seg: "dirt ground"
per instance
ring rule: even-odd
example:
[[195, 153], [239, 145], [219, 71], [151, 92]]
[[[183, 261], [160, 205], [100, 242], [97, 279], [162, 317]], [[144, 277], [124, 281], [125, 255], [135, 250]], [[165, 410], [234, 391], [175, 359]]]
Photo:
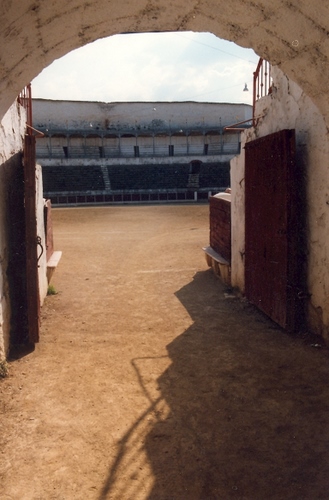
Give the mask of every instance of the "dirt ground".
[[172, 206], [152, 206], [57, 209], [53, 211], [55, 246], [64, 254], [52, 280], [58, 295], [47, 297], [42, 310], [41, 341], [33, 352], [10, 363], [10, 376], [0, 382], [0, 496], [1, 500], [47, 500], [224, 499], [308, 499], [329, 499], [329, 373], [328, 350], [315, 345], [314, 341], [291, 337], [241, 299], [234, 298], [208, 267], [201, 248], [209, 242], [208, 205]]

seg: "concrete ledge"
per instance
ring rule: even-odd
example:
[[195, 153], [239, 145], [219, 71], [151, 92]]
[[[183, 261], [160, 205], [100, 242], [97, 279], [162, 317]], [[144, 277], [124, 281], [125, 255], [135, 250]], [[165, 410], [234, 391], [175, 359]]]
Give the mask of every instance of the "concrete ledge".
[[62, 255], [62, 251], [54, 251], [50, 258], [47, 262], [47, 276], [48, 284], [49, 284], [53, 274], [60, 260]]
[[206, 260], [209, 267], [211, 267], [216, 275], [221, 278], [226, 285], [231, 286], [231, 267], [230, 263], [214, 250], [212, 247], [208, 246], [209, 247], [203, 247], [203, 251], [205, 252]]

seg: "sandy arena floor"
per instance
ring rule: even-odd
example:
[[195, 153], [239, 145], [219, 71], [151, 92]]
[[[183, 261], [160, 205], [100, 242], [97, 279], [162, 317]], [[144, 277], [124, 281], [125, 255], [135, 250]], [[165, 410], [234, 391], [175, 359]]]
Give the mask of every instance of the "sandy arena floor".
[[58, 295], [47, 297], [42, 312], [41, 341], [33, 353], [10, 363], [10, 376], [0, 382], [0, 500], [6, 500], [136, 500], [283, 499], [329, 499], [329, 374], [328, 351], [304, 340], [290, 337], [245, 302], [227, 297], [227, 290], [208, 268], [201, 248], [208, 243], [208, 206], [173, 206], [55, 209], [53, 214], [56, 247], [64, 253], [53, 280]]

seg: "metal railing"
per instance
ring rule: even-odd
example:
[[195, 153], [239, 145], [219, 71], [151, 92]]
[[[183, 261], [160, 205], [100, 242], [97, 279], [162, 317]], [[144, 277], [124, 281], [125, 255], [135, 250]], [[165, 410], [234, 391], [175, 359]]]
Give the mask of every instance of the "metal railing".
[[34, 135], [37, 137], [44, 137], [44, 133], [36, 129], [32, 126], [32, 95], [31, 84], [28, 84], [21, 92], [17, 98], [18, 103], [25, 108], [27, 117], [26, 126], [26, 135]]
[[31, 84], [28, 84], [21, 92], [18, 97], [18, 101], [21, 106], [23, 106], [26, 111], [27, 119], [26, 123], [27, 129], [27, 135], [32, 135], [33, 133], [32, 122], [32, 99]]
[[272, 89], [271, 67], [270, 63], [262, 58], [260, 58], [255, 72], [253, 74], [253, 121], [255, 126], [255, 104], [260, 98], [265, 96], [271, 93]]

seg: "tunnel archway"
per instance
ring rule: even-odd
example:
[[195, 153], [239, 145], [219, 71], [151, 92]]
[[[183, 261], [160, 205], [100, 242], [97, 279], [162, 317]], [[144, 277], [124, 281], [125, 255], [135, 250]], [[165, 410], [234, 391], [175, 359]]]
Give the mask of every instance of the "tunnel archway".
[[161, 0], [129, 0], [124, 3], [117, 1], [99, 0], [96, 10], [93, 2], [74, 0], [68, 4], [62, 0], [46, 4], [38, 0], [29, 0], [23, 4], [17, 0], [3, 2], [1, 7], [2, 25], [0, 57], [2, 73], [0, 88], [0, 115], [4, 114], [14, 100], [19, 91], [53, 61], [70, 51], [94, 40], [117, 33], [133, 32], [186, 30], [199, 31], [209, 31], [220, 37], [233, 41], [244, 47], [251, 47], [261, 56], [276, 64], [311, 97], [328, 119], [329, 114], [328, 91], [322, 83], [329, 80], [329, 45], [327, 41], [329, 29], [323, 21], [329, 18], [329, 7], [319, 0], [302, 5], [296, 0], [284, 4], [279, 0], [266, 0], [259, 4], [246, 3], [241, 0], [224, 1], [206, 0], [190, 3], [179, 0], [175, 4]]
[[[262, 0], [261, 4], [247, 4], [242, 0], [233, 0], [228, 5], [222, 0], [199, 0], [186, 5], [182, 0], [178, 0], [174, 5], [163, 0], [129, 0], [123, 5], [117, 0], [98, 0], [97, 9], [87, 0], [73, 0], [68, 6], [61, 0], [46, 4], [38, 0], [27, 0], [23, 5], [16, 0], [5, 0], [0, 7], [3, 29], [1, 34], [0, 59], [2, 78], [0, 84], [0, 119], [14, 101], [19, 91], [43, 69], [56, 59], [74, 49], [100, 38], [115, 34], [132, 32], [179, 31], [210, 32], [217, 36], [233, 41], [244, 47], [249, 47], [283, 71], [282, 82], [288, 76], [290, 80], [285, 82], [293, 107], [302, 110], [305, 106], [304, 98], [309, 96], [318, 108], [313, 105], [310, 115], [304, 117], [305, 123], [302, 141], [306, 137], [305, 130], [311, 130], [319, 139], [319, 145], [308, 147], [307, 155], [312, 171], [308, 188], [309, 205], [313, 210], [309, 216], [310, 222], [316, 229], [318, 220], [325, 212], [327, 200], [318, 196], [316, 184], [323, 187], [327, 179], [329, 108], [329, 89], [326, 83], [329, 79], [328, 55], [329, 7], [319, 0], [315, 0], [312, 5], [301, 4], [296, 0], [284, 4], [281, 0]], [[327, 300], [321, 290], [315, 314], [321, 316]], [[319, 239], [315, 229], [316, 238], [309, 239], [327, 252], [326, 244], [320, 245], [320, 241], [325, 241], [325, 230]], [[313, 257], [314, 269], [322, 269], [315, 249]], [[291, 82], [296, 82], [303, 91], [293, 95]], [[314, 126], [314, 119], [320, 126], [321, 136]], [[285, 107], [286, 125], [291, 114]], [[322, 325], [322, 320], [316, 316], [316, 322]], [[328, 322], [327, 312], [324, 321]]]

